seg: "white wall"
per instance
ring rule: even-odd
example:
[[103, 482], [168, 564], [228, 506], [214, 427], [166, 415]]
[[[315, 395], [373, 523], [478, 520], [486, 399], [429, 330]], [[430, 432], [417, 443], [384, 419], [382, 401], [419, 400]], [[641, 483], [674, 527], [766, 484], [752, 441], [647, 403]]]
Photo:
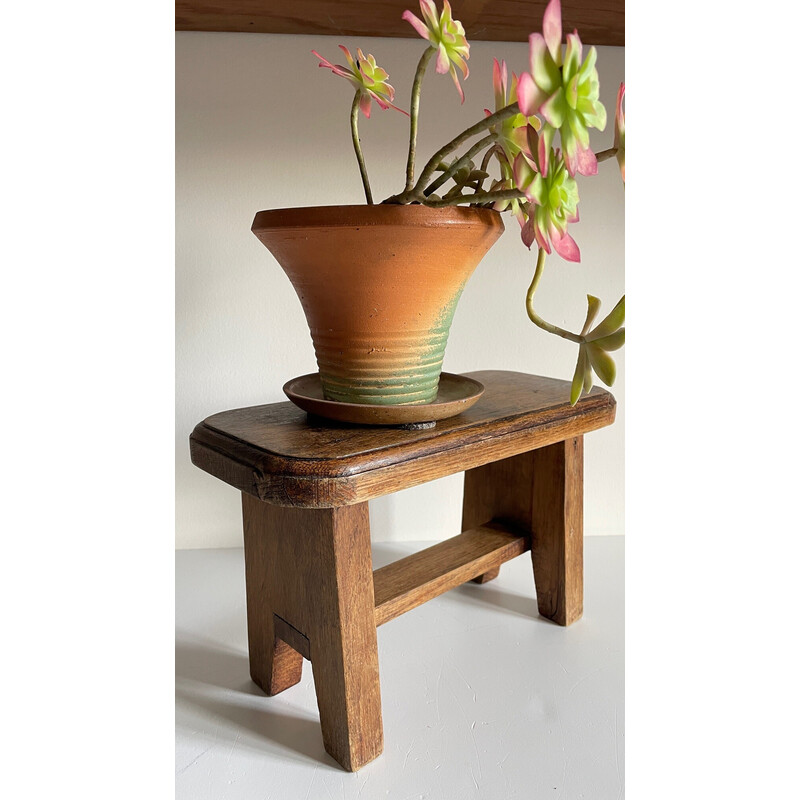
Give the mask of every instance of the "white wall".
[[[422, 40], [179, 32], [176, 36], [176, 529], [178, 548], [240, 546], [241, 538], [240, 496], [236, 490], [194, 467], [189, 460], [188, 437], [195, 423], [220, 410], [284, 400], [280, 387], [291, 377], [316, 371], [313, 350], [299, 302], [278, 264], [249, 230], [255, 211], [268, 208], [364, 202], [349, 135], [350, 84], [318, 67], [312, 49], [341, 64], [339, 44], [373, 53], [397, 90], [397, 103], [405, 108]], [[482, 369], [506, 369], [571, 379], [577, 353], [574, 345], [540, 331], [528, 321], [523, 303], [535, 257], [520, 243], [517, 223], [506, 215], [507, 231], [477, 269], [459, 301], [443, 368], [456, 373]], [[575, 329], [583, 323], [586, 292], [600, 296], [607, 312], [624, 291], [624, 192], [614, 160], [601, 165], [599, 177], [580, 179], [581, 221], [570, 230], [581, 248], [582, 264], [573, 265], [551, 256], [537, 296], [537, 310], [549, 321]], [[418, 152], [422, 163], [442, 144], [482, 116], [483, 107], [492, 107], [491, 58], [505, 58], [518, 73], [527, 67], [527, 43], [473, 42], [463, 108], [450, 78], [429, 70], [423, 87]], [[463, 473], [370, 503], [373, 540], [442, 539], [459, 531]], [[617, 422], [611, 427], [586, 436], [585, 531], [590, 535], [623, 533], [624, 350], [617, 353]], [[360, 121], [364, 152], [376, 201], [402, 189], [407, 145], [407, 117], [374, 107], [372, 119]], [[603, 101], [612, 120], [617, 87], [624, 78], [624, 48], [600, 47], [598, 61]], [[593, 139], [596, 151], [612, 145], [613, 123]]]

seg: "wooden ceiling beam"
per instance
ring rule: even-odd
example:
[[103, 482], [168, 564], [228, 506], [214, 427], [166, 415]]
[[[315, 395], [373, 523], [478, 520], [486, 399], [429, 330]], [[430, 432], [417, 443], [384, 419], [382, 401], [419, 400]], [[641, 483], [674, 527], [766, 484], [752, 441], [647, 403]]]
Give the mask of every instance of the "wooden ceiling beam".
[[[176, 31], [246, 32], [348, 36], [380, 36], [398, 38], [415, 38], [418, 34], [400, 17], [407, 7], [419, 16], [418, 2], [413, 0], [248, 0], [176, 0]], [[464, 24], [469, 39], [477, 41], [526, 41], [530, 32], [540, 30], [546, 0], [451, 0], [454, 17]], [[624, 46], [625, 0], [562, 0], [562, 14], [565, 33], [577, 28], [584, 44]]]

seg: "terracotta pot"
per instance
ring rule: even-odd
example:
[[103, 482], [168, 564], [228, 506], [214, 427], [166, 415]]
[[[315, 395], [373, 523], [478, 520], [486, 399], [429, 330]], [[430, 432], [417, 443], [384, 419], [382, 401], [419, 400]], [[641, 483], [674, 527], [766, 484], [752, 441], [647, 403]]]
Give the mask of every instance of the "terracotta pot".
[[289, 278], [301, 302], [310, 329], [325, 397], [335, 401], [376, 404], [420, 404], [435, 401], [446, 342], [458, 299], [471, 273], [505, 229], [500, 214], [489, 209], [451, 208], [435, 209], [419, 205], [363, 205], [295, 208], [261, 211], [255, 217], [251, 230], [273, 254]]

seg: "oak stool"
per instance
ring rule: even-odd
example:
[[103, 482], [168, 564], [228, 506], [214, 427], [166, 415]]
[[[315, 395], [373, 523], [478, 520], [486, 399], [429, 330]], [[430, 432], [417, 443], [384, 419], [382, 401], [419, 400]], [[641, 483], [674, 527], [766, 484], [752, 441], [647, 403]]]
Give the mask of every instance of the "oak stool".
[[[502, 563], [531, 550], [539, 614], [567, 626], [582, 615], [583, 575], [583, 434], [614, 422], [615, 400], [610, 393], [596, 387], [571, 408], [569, 382], [512, 372], [486, 370], [468, 375], [485, 384], [485, 393], [473, 408], [424, 430], [353, 426], [312, 419], [289, 401], [217, 413], [197, 425], [190, 438], [192, 463], [242, 492], [250, 677], [270, 696], [299, 683], [304, 658], [311, 661], [325, 750], [347, 770], [356, 770], [382, 753], [383, 741], [376, 627], [466, 581], [486, 582], [497, 576]], [[464, 470], [463, 533], [372, 572], [368, 500]]]

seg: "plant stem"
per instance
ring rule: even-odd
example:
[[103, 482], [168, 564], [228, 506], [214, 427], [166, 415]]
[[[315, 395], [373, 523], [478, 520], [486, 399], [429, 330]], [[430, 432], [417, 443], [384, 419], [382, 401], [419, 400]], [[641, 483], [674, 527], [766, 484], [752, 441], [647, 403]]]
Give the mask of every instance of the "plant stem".
[[[497, 151], [502, 152], [502, 148], [495, 144], [495, 145], [488, 149], [483, 158], [479, 169], [483, 172], [487, 171], [490, 159]], [[484, 178], [481, 178], [478, 182], [476, 189], [477, 192], [482, 190]]]
[[481, 171], [485, 171], [488, 167], [489, 162], [492, 156], [500, 147], [496, 146], [489, 149], [485, 154], [482, 160], [480, 167]]
[[467, 202], [473, 205], [508, 199], [521, 199], [525, 197], [524, 193], [515, 189], [510, 189], [506, 190], [478, 192], [473, 194], [459, 195], [453, 197], [440, 200], [425, 200], [425, 205], [432, 207], [442, 207], [456, 205]]
[[408, 158], [406, 170], [406, 181], [405, 190], [409, 191], [412, 187], [414, 182], [414, 175], [419, 109], [422, 80], [428, 63], [435, 51], [433, 47], [428, 47], [423, 53], [418, 64], [412, 88], [410, 110], [410, 125]]
[[485, 118], [464, 131], [437, 151], [432, 158], [428, 161], [413, 190], [413, 199], [421, 200], [422, 189], [433, 174], [443, 158], [473, 136], [491, 127], [498, 122], [519, 113], [518, 103], [514, 103]]
[[598, 163], [611, 158], [615, 157], [617, 152], [617, 148], [613, 147], [596, 154], [596, 159]]
[[448, 180], [463, 167], [467, 165], [471, 160], [475, 156], [486, 147], [494, 142], [497, 137], [495, 134], [490, 134], [478, 142], [471, 148], [459, 159], [452, 164], [442, 175], [429, 185], [423, 192], [426, 197], [431, 194]]
[[536, 314], [533, 308], [533, 298], [543, 271], [546, 253], [541, 247], [538, 252], [537, 262], [535, 272], [526, 297], [526, 307], [527, 313], [532, 322], [542, 329], [548, 332], [577, 343], [580, 344], [584, 341], [582, 336], [572, 333], [552, 324], [548, 323]]
[[360, 144], [358, 132], [358, 125], [359, 103], [361, 92], [357, 91], [354, 98], [351, 110], [351, 129], [354, 148], [358, 163], [363, 186], [365, 192], [367, 204], [373, 205], [373, 199], [368, 178], [364, 159]]
[[425, 185], [429, 181], [444, 157], [454, 150], [471, 137], [491, 127], [501, 121], [520, 112], [517, 102], [503, 108], [480, 121], [464, 131], [437, 151], [427, 163], [415, 186], [411, 189], [385, 199], [382, 203], [401, 204], [407, 204], [417, 202], [432, 206], [437, 204], [427, 202], [423, 192]]

